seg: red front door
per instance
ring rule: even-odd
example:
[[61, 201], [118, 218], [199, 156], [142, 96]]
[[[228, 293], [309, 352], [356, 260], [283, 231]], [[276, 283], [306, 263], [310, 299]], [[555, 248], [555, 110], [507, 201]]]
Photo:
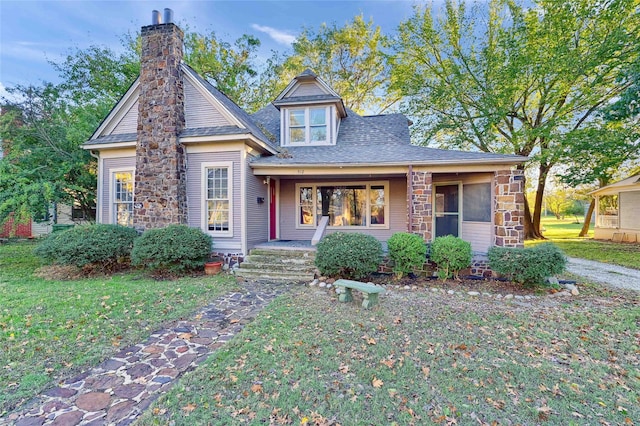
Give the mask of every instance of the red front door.
[[270, 178], [269, 191], [269, 239], [274, 241], [277, 237], [276, 206], [276, 181]]

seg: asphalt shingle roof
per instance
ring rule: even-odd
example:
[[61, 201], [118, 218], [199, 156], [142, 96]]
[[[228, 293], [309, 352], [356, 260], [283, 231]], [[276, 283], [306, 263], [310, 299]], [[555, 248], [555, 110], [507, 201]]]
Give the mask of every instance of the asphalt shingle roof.
[[266, 143], [273, 148], [276, 148], [272, 141], [262, 131], [258, 125], [251, 119], [250, 115], [229, 98], [187, 65], [183, 64], [185, 69], [196, 79], [226, 108], [231, 112], [238, 121], [249, 130], [252, 135]]
[[[313, 146], [285, 147], [288, 155], [276, 156], [263, 156], [252, 161], [256, 165], [278, 165], [282, 166], [335, 164], [340, 165], [355, 164], [440, 164], [444, 163], [457, 164], [472, 162], [511, 162], [516, 163], [526, 160], [526, 157], [488, 153], [448, 150], [411, 145], [407, 118], [401, 114], [380, 115], [363, 117], [348, 109], [348, 115], [341, 121], [336, 145], [326, 146]], [[261, 123], [271, 133], [277, 136], [278, 144], [280, 137], [280, 113], [272, 104], [252, 115], [253, 119]]]

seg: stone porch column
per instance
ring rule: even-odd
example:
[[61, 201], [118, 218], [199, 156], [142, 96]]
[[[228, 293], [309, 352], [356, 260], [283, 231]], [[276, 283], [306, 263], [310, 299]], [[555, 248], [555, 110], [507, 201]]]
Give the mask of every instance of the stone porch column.
[[414, 170], [407, 178], [409, 182], [411, 198], [408, 202], [408, 207], [413, 210], [411, 216], [410, 232], [421, 235], [425, 241], [431, 241], [433, 224], [432, 185], [432, 172], [423, 172]]
[[494, 211], [495, 211], [494, 224], [494, 242], [496, 246], [523, 248], [524, 244], [524, 171], [515, 169], [513, 170], [504, 170], [496, 171], [494, 176], [495, 184]]

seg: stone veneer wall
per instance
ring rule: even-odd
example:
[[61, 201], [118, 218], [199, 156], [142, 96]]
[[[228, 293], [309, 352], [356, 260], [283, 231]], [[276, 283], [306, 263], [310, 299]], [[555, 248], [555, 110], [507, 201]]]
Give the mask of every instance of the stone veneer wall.
[[158, 228], [171, 224], [187, 223], [185, 160], [184, 148], [179, 142], [178, 136], [185, 126], [184, 99], [184, 90], [180, 65], [183, 55], [183, 32], [173, 23], [144, 26], [141, 31], [142, 45], [138, 126], [138, 138], [136, 148], [135, 188], [134, 201], [134, 226], [138, 229]]
[[410, 177], [412, 188], [412, 198], [409, 202], [409, 205], [412, 210], [412, 215], [411, 232], [421, 235], [425, 241], [431, 241], [432, 235], [433, 219], [432, 190], [433, 186], [432, 181], [432, 172], [418, 172], [414, 171]]
[[513, 170], [503, 170], [495, 172], [495, 199], [494, 203], [495, 219], [494, 217], [495, 231], [494, 233], [496, 246], [510, 247], [524, 247], [524, 171], [515, 169]]

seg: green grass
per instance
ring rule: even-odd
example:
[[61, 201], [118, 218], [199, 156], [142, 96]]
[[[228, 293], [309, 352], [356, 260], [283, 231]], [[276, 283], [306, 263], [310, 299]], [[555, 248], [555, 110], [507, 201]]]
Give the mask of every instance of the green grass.
[[539, 299], [531, 306], [429, 292], [399, 292], [383, 299], [380, 306], [365, 312], [355, 304], [342, 304], [325, 291], [305, 288], [276, 300], [232, 341], [212, 356], [201, 368], [183, 377], [170, 392], [159, 399], [137, 424], [143, 425], [166, 424], [340, 424], [344, 426], [368, 424], [492, 424], [598, 424], [601, 420], [622, 425], [640, 417], [640, 348], [638, 344], [640, 301], [634, 293], [615, 294], [589, 286], [577, 300]]
[[119, 274], [112, 277], [63, 281], [44, 280], [32, 274], [40, 265], [39, 260], [32, 255], [33, 243], [12, 243], [0, 246], [0, 390], [0, 415], [37, 394], [56, 381], [96, 364], [116, 352], [119, 347], [139, 342], [166, 323], [186, 316], [218, 295], [230, 290], [235, 284], [226, 277], [191, 277], [173, 281], [156, 281], [137, 274]]
[[[569, 256], [619, 265], [636, 269], [640, 269], [640, 244], [616, 243], [608, 241], [599, 241], [593, 240], [593, 230], [590, 229], [588, 237], [577, 237], [583, 224], [576, 224], [574, 219], [558, 220], [550, 217], [542, 219], [542, 225], [545, 230], [542, 234], [559, 247]], [[541, 240], [536, 241], [527, 241], [524, 245], [532, 245], [544, 242]]]

